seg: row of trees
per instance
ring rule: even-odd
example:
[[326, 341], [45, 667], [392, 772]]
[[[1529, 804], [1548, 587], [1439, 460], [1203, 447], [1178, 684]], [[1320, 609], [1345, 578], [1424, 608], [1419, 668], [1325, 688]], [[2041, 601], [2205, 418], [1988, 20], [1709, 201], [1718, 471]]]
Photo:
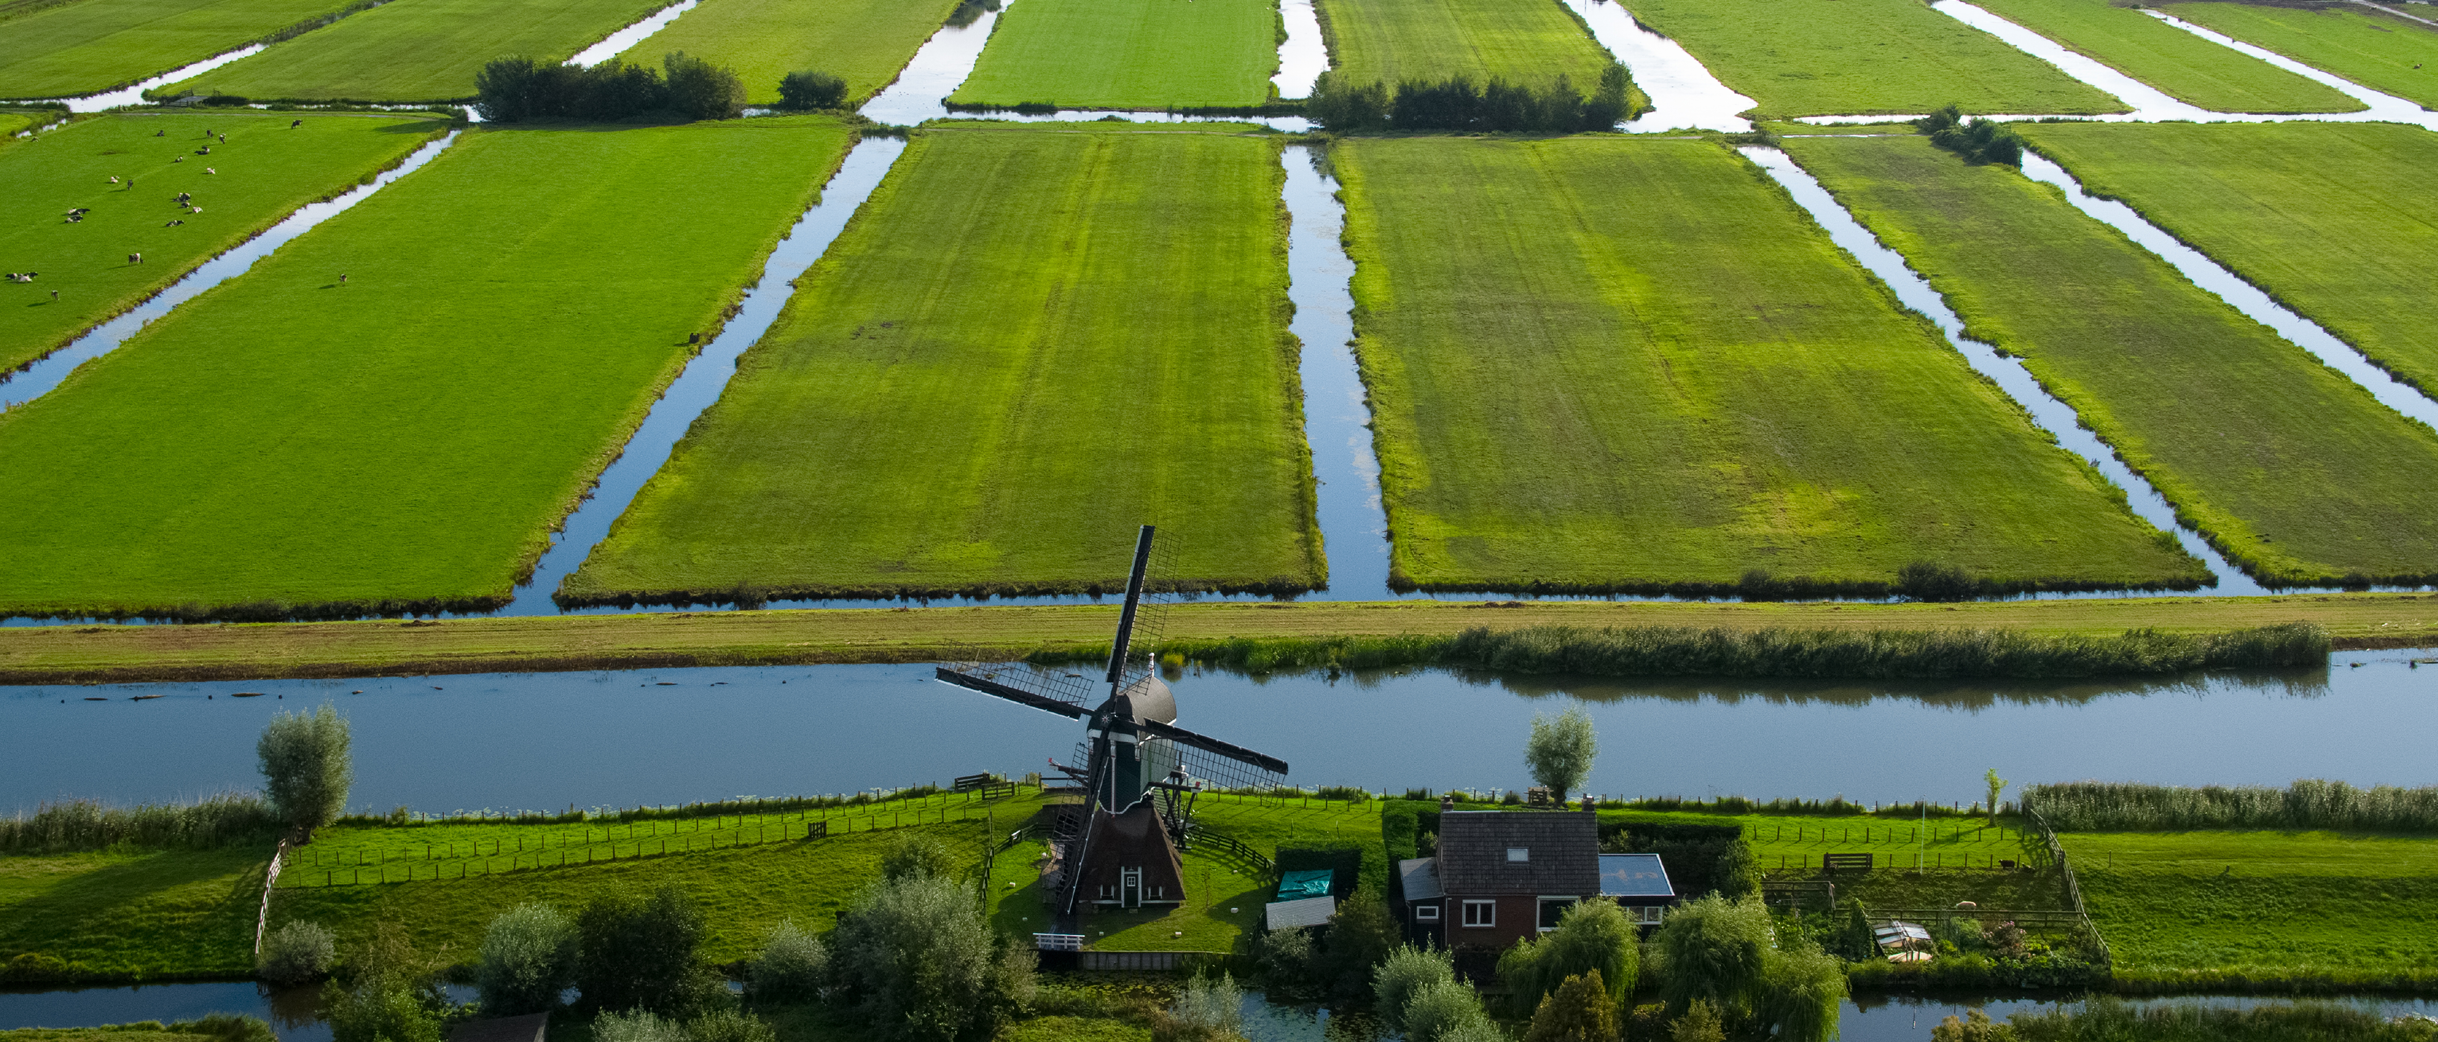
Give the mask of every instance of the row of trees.
[[665, 56], [660, 69], [616, 59], [586, 68], [522, 56], [502, 57], [487, 64], [476, 76], [477, 110], [485, 121], [510, 123], [551, 119], [613, 121], [654, 114], [667, 114], [693, 120], [734, 118], [741, 115], [747, 101], [743, 81], [731, 70], [677, 51]]
[[1436, 82], [1404, 80], [1391, 91], [1379, 80], [1366, 85], [1340, 81], [1335, 73], [1323, 73], [1303, 108], [1307, 117], [1332, 132], [1441, 130], [1556, 133], [1609, 129], [1630, 116], [1631, 76], [1622, 64], [1613, 64], [1601, 73], [1599, 83], [1587, 99], [1563, 73], [1546, 88], [1494, 79], [1478, 85], [1464, 75]]

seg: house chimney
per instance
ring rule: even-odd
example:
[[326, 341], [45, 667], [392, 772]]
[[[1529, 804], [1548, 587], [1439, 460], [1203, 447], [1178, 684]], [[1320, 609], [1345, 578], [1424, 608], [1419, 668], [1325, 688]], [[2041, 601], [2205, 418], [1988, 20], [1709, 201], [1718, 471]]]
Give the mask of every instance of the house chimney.
[[1454, 801], [1451, 795], [1443, 795], [1440, 805], [1440, 810], [1442, 814], [1452, 812], [1454, 808]]
[[1597, 807], [1597, 800], [1593, 795], [1586, 793], [1581, 800], [1581, 809], [1586, 813], [1596, 813]]

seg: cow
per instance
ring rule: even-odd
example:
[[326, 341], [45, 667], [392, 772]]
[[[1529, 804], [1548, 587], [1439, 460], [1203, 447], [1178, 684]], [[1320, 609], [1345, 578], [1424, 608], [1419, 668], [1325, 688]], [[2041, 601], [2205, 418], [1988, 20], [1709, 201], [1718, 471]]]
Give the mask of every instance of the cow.
[[343, 273], [339, 276], [339, 281], [341, 285], [347, 284], [348, 278], [347, 274]]
[[142, 263], [142, 255], [139, 251], [138, 253], [132, 253], [128, 255], [128, 264], [133, 265]]
[[301, 118], [292, 120], [292, 122], [289, 129], [295, 129], [301, 126]]
[[180, 192], [176, 197], [176, 201], [182, 205], [187, 204], [191, 201], [192, 195], [188, 192]]

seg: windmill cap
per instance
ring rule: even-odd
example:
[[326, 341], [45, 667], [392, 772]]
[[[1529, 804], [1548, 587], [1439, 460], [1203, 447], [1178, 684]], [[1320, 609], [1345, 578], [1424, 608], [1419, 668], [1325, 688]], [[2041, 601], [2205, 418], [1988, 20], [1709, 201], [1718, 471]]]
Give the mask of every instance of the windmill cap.
[[1113, 708], [1124, 714], [1130, 721], [1148, 721], [1164, 724], [1173, 724], [1177, 716], [1175, 700], [1170, 688], [1155, 674], [1147, 673], [1122, 689], [1112, 701], [1118, 704], [1105, 708]]

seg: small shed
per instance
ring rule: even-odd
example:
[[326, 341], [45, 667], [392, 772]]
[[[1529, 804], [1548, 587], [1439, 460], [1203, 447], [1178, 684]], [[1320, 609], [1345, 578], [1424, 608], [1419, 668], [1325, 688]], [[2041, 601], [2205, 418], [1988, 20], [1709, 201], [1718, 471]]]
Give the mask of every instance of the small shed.
[[1445, 893], [1439, 877], [1436, 858], [1425, 857], [1401, 860], [1398, 864], [1399, 888], [1402, 900], [1402, 920], [1406, 930], [1418, 940], [1428, 940], [1445, 945], [1442, 917]]
[[1645, 925], [1658, 924], [1667, 907], [1678, 901], [1661, 857], [1656, 854], [1600, 854], [1600, 895], [1614, 899], [1633, 921]]
[[1321, 926], [1326, 924], [1336, 911], [1335, 897], [1321, 896], [1267, 903], [1265, 910], [1265, 928], [1271, 931]]

